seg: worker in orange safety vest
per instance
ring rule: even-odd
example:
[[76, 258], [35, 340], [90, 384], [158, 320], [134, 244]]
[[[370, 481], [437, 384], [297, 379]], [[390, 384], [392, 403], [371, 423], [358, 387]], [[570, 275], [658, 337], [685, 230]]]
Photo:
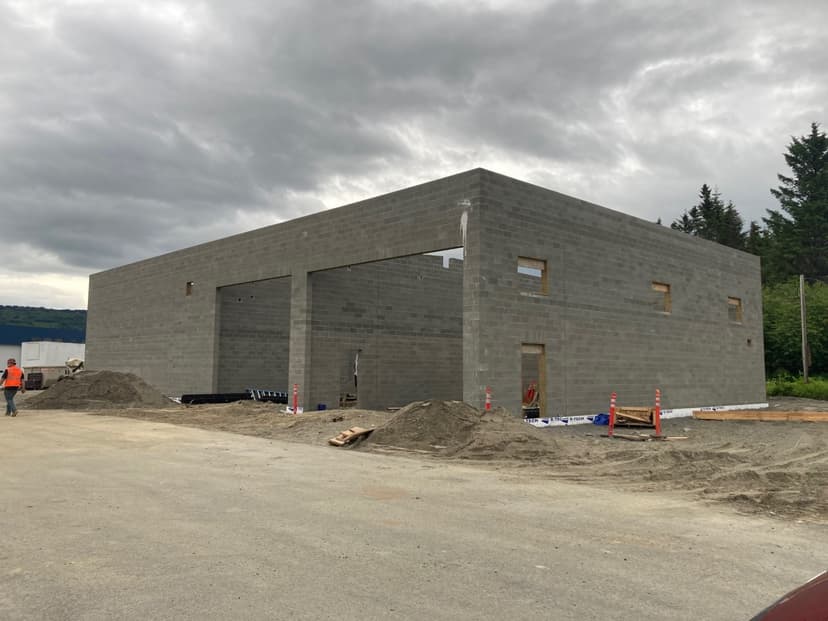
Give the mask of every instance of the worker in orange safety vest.
[[17, 410], [14, 399], [18, 391], [25, 392], [24, 375], [23, 370], [17, 367], [15, 358], [10, 358], [7, 362], [7, 367], [4, 371], [0, 379], [4, 390], [4, 394], [6, 401], [6, 416], [17, 416]]

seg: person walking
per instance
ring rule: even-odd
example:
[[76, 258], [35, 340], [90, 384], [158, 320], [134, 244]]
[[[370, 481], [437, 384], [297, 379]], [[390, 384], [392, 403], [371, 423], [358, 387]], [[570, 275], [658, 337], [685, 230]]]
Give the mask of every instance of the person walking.
[[4, 394], [6, 401], [6, 416], [17, 416], [17, 410], [14, 399], [18, 391], [25, 392], [24, 375], [23, 370], [16, 366], [16, 361], [13, 357], [7, 360], [7, 367], [4, 371], [0, 379], [4, 390]]

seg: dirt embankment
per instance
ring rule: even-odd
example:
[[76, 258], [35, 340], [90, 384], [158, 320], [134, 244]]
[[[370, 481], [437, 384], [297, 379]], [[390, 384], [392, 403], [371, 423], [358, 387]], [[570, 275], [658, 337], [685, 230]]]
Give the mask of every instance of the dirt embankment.
[[[82, 409], [94, 414], [123, 416], [325, 446], [340, 431], [355, 426], [374, 428], [373, 434], [350, 448], [368, 451], [399, 452], [425, 459], [459, 459], [507, 471], [517, 469], [525, 475], [563, 479], [590, 485], [630, 489], [646, 492], [683, 491], [707, 500], [727, 502], [742, 510], [828, 522], [828, 424], [785, 422], [774, 423], [701, 421], [687, 418], [664, 421], [664, 434], [687, 437], [681, 441], [635, 442], [605, 438], [606, 427], [581, 425], [565, 428], [536, 429], [501, 408], [485, 413], [458, 401], [427, 401], [413, 403], [395, 413], [352, 409], [311, 412], [295, 416], [284, 413], [284, 406], [250, 401], [221, 405], [183, 406], [174, 403], [132, 375], [86, 371], [22, 402], [21, 409]], [[828, 403], [795, 399], [771, 400], [773, 410], [828, 410]]]
[[25, 400], [25, 407], [31, 409], [63, 409], [88, 410], [130, 408], [161, 408], [177, 405], [136, 375], [109, 371], [83, 371], [76, 374], [64, 377], [49, 388]]

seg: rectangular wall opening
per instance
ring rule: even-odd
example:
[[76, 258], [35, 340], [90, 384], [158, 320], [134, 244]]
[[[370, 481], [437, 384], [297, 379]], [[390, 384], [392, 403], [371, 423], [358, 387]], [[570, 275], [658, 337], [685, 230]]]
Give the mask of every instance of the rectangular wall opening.
[[653, 281], [652, 284], [652, 290], [654, 293], [654, 303], [656, 310], [665, 313], [671, 313], [672, 311], [671, 289], [670, 284]]
[[409, 256], [313, 272], [312, 286], [311, 339], [311, 404], [378, 409], [404, 406], [413, 401], [434, 399], [461, 400], [463, 393], [463, 273], [462, 249], [450, 249], [439, 252]]
[[216, 392], [243, 392], [248, 389], [257, 389], [288, 392], [289, 340], [290, 326], [291, 279], [289, 276], [221, 287], [217, 292], [219, 317]]
[[519, 285], [521, 290], [540, 295], [548, 295], [548, 273], [546, 260], [519, 256], [517, 266], [517, 271], [519, 275]]
[[545, 346], [541, 344], [522, 343], [521, 348], [521, 391], [522, 413], [524, 418], [542, 418], [547, 416], [547, 388]]
[[740, 298], [732, 297], [728, 297], [728, 317], [730, 322], [741, 323], [743, 319], [743, 313], [742, 302]]

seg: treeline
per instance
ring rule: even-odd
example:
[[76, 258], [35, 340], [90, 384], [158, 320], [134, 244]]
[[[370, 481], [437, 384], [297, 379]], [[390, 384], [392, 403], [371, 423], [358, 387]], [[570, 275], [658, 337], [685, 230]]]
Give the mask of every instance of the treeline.
[[9, 306], [0, 305], [0, 325], [11, 326], [64, 329], [84, 331], [86, 326], [87, 310], [73, 310], [51, 309], [41, 307]]
[[753, 221], [746, 225], [732, 201], [725, 202], [718, 191], [702, 184], [697, 203], [687, 210], [671, 224], [671, 228], [758, 255], [762, 261], [766, 369], [769, 375], [783, 373], [798, 374], [802, 372], [800, 336], [799, 275], [805, 275], [808, 313], [808, 338], [810, 349], [810, 372], [828, 374], [828, 241], [828, 137], [817, 123], [812, 123], [810, 134], [793, 138], [783, 156], [789, 170], [786, 174], [778, 174], [778, 186], [769, 190], [779, 203], [779, 209], [770, 209], [760, 223]]

